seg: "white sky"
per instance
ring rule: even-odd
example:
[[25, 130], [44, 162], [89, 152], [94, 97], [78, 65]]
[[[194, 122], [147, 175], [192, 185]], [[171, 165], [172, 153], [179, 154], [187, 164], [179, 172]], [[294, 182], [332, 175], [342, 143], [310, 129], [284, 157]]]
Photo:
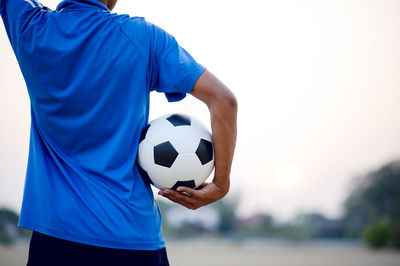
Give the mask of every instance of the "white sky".
[[[241, 194], [241, 215], [257, 212], [269, 212], [284, 220], [300, 211], [320, 211], [332, 217], [340, 215], [341, 205], [353, 178], [400, 156], [400, 104], [400, 1], [394, 0], [282, 0], [278, 1], [256, 0], [241, 1], [213, 0], [194, 1], [172, 0], [119, 0], [115, 12], [145, 17], [173, 34], [183, 47], [227, 85], [237, 96], [239, 103], [239, 131], [237, 149], [232, 174], [232, 194]], [[30, 119], [29, 114], [29, 100], [24, 83], [4, 30], [0, 26], [0, 204], [18, 209], [21, 203], [28, 151]], [[181, 103], [168, 104], [162, 95], [153, 94], [151, 106], [151, 118], [177, 111], [191, 114], [209, 124], [208, 112], [205, 106], [190, 97]], [[59, 1], [47, 0], [41, 2], [53, 9]]]

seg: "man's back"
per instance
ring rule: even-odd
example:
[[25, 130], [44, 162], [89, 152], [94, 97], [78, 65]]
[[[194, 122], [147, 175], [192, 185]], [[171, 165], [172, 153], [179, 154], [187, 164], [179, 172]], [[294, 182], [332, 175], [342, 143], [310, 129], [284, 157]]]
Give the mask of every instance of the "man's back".
[[[146, 123], [146, 111], [148, 104], [149, 83], [147, 84], [148, 59], [132, 40], [134, 38], [128, 38], [122, 26], [126, 27], [135, 32], [131, 35], [144, 42], [144, 20], [139, 18], [133, 19], [126, 16], [116, 16], [102, 9], [83, 5], [76, 8], [64, 8], [65, 4], [60, 6], [60, 11], [39, 13], [37, 23], [25, 31], [20, 38], [17, 50], [20, 63], [26, 79], [37, 125], [48, 139], [44, 140], [56, 150], [63, 151], [69, 157], [73, 157], [76, 164], [105, 175], [116, 170], [115, 165], [123, 165], [127, 163], [127, 159], [134, 159], [135, 139], [139, 138], [140, 130]], [[121, 136], [132, 136], [131, 139], [122, 139]], [[95, 161], [87, 161], [92, 157]], [[132, 164], [126, 166], [131, 169]], [[99, 138], [105, 141], [99, 142]], [[108, 170], [108, 166], [114, 167]]]
[[174, 38], [159, 28], [146, 22], [141, 18], [131, 18], [110, 13], [106, 6], [94, 0], [65, 0], [52, 12], [34, 0], [1, 0], [1, 12], [5, 26], [25, 79], [31, 101], [31, 113], [32, 117], [30, 149], [23, 204], [21, 213], [20, 226], [60, 238], [92, 245], [128, 249], [156, 249], [164, 247], [160, 214], [149, 185], [140, 178], [135, 161], [141, 129], [148, 123], [149, 92], [154, 89], [165, 93], [170, 101], [182, 99], [193, 87], [204, 68], [193, 60], [176, 42]]

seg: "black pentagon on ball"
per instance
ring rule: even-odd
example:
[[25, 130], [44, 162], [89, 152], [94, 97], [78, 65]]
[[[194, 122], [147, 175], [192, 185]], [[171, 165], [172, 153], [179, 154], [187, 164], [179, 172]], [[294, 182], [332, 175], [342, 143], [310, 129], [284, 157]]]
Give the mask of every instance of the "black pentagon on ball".
[[145, 182], [145, 183], [154, 184], [150, 178], [147, 172], [137, 164], [138, 170], [140, 174]]
[[202, 139], [201, 140], [198, 147], [196, 151], [196, 154], [200, 160], [203, 166], [209, 162], [213, 159], [213, 146], [212, 142]]
[[162, 143], [155, 146], [154, 147], [154, 160], [155, 164], [166, 167], [170, 168], [174, 162], [178, 155], [178, 153], [173, 146], [169, 141]]
[[179, 181], [170, 189], [175, 190], [179, 187], [188, 187], [194, 189], [195, 187], [195, 181], [193, 180], [189, 180], [191, 181]]
[[166, 118], [170, 123], [176, 127], [179, 126], [190, 126], [191, 124], [191, 122], [190, 117], [185, 116], [180, 114], [175, 114], [173, 115], [172, 115], [167, 118]]
[[145, 138], [149, 128], [150, 128], [150, 124], [147, 124], [143, 129], [140, 136], [140, 139], [139, 143], [141, 143]]

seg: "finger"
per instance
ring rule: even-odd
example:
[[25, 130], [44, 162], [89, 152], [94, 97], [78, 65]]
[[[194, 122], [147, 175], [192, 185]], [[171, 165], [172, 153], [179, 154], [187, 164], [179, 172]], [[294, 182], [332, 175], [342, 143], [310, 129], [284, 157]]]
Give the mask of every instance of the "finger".
[[163, 192], [166, 194], [174, 198], [187, 201], [190, 202], [191, 200], [191, 195], [188, 195], [183, 193], [179, 191], [169, 190], [171, 189], [167, 189]]
[[173, 201], [180, 204], [185, 206], [189, 208], [193, 208], [195, 205], [194, 201], [193, 200], [190, 196], [185, 195], [179, 192], [173, 191], [174, 190], [165, 189], [163, 192], [164, 196]]
[[192, 209], [192, 206], [187, 203], [180, 200], [178, 200], [174, 198], [169, 195], [164, 195], [164, 197], [165, 197], [173, 202], [181, 205], [189, 209]]
[[198, 191], [197, 191], [194, 189], [193, 189], [186, 187], [179, 187], [178, 186], [177, 191], [187, 193], [190, 197], [195, 198], [199, 197], [198, 196]]

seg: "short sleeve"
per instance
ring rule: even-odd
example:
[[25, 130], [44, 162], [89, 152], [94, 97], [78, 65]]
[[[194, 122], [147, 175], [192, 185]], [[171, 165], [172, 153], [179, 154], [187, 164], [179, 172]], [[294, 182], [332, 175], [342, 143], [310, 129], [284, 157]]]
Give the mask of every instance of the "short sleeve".
[[35, 0], [0, 0], [0, 8], [1, 16], [11, 43], [14, 49], [17, 44], [18, 39], [21, 32], [28, 24], [32, 19], [35, 15], [42, 11], [49, 10], [47, 7], [45, 7], [39, 2]]
[[205, 69], [201, 64], [197, 63], [193, 57], [183, 48], [178, 43], [173, 36], [154, 24], [148, 23], [150, 35], [150, 54], [149, 58], [150, 70], [150, 82], [151, 90], [154, 90], [165, 93], [167, 99], [171, 102], [178, 101], [184, 98], [186, 94], [191, 92], [196, 82]]

